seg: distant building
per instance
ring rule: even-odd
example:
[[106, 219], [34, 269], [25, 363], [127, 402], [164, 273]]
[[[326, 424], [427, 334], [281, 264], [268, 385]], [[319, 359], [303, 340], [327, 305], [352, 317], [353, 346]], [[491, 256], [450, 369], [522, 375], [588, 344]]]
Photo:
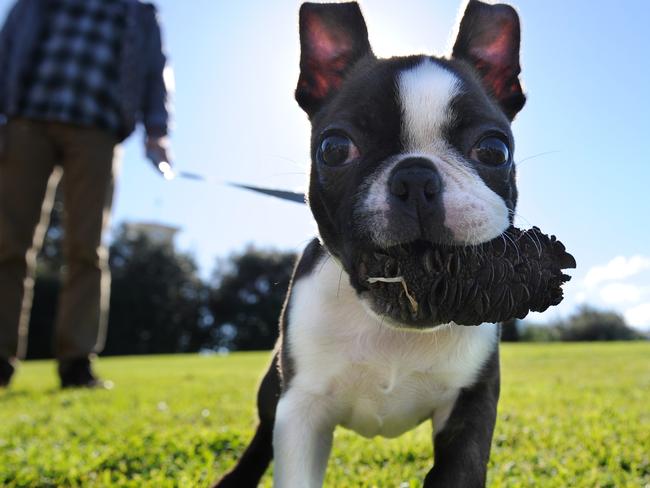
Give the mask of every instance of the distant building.
[[131, 238], [143, 234], [153, 243], [174, 246], [174, 238], [181, 228], [153, 222], [136, 222], [125, 224], [126, 233], [127, 237]]

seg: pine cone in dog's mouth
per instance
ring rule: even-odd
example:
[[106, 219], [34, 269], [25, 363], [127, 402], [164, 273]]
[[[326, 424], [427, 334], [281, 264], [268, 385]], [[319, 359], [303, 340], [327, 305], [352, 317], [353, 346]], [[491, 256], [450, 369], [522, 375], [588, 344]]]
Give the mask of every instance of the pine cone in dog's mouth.
[[375, 312], [407, 327], [428, 327], [451, 322], [462, 325], [477, 325], [487, 322], [499, 322], [515, 318], [523, 318], [531, 311], [541, 312], [563, 300], [562, 285], [571, 279], [561, 270], [576, 267], [575, 259], [555, 237], [545, 235], [536, 227], [525, 231], [512, 227], [502, 235], [491, 241], [475, 246], [438, 245], [426, 242], [418, 242], [389, 249], [360, 254], [356, 268], [356, 277], [360, 287], [367, 289], [361, 294], [369, 299]]

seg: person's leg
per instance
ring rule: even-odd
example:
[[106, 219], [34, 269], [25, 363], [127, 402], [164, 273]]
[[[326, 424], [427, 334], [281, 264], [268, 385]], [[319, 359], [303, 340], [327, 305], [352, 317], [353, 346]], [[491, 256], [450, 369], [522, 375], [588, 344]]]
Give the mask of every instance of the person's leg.
[[[117, 138], [107, 131], [60, 125], [56, 131], [56, 139], [63, 149], [63, 165], [65, 173], [65, 181], [63, 189], [64, 203], [64, 251], [66, 270], [60, 298], [56, 324], [55, 351], [63, 384], [66, 366], [89, 370], [89, 357], [103, 348], [109, 303], [110, 277], [108, 266], [108, 251], [102, 244], [102, 234], [109, 221], [118, 151]], [[70, 387], [79, 382], [83, 383], [83, 370], [78, 381], [73, 376], [70, 380]]]
[[[35, 259], [47, 228], [56, 187], [61, 175], [60, 169], [54, 170], [56, 159], [55, 148], [47, 133], [46, 124], [24, 120], [11, 120], [6, 128], [6, 138], [3, 152], [0, 156], [0, 359], [6, 361], [15, 357], [22, 358], [26, 350], [26, 342], [32, 298]], [[13, 371], [5, 367], [4, 372]]]

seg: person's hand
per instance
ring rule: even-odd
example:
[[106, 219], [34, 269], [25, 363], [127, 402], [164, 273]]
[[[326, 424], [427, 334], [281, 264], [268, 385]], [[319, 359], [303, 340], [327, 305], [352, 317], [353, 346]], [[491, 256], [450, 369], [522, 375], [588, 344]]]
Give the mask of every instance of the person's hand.
[[167, 179], [172, 179], [174, 175], [171, 168], [169, 139], [165, 136], [154, 136], [148, 135], [145, 140], [145, 149], [147, 157], [158, 171]]

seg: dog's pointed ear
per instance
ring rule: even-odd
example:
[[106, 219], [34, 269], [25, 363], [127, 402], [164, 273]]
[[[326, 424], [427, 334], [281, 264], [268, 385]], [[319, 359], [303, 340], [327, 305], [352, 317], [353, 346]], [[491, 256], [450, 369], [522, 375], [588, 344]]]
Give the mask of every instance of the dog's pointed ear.
[[300, 74], [295, 96], [298, 103], [310, 117], [318, 110], [325, 99], [337, 90], [349, 68], [360, 59], [371, 52], [366, 25], [357, 2], [348, 3], [325, 4], [305, 3], [300, 7], [299, 24], [301, 49]]
[[520, 36], [520, 26], [518, 14], [511, 6], [503, 4], [490, 5], [476, 0], [470, 0], [460, 24], [456, 41], [452, 53], [453, 58], [465, 60], [475, 67], [488, 91], [497, 101], [508, 118], [512, 120], [524, 105], [526, 99], [518, 76], [521, 70], [519, 62]]

